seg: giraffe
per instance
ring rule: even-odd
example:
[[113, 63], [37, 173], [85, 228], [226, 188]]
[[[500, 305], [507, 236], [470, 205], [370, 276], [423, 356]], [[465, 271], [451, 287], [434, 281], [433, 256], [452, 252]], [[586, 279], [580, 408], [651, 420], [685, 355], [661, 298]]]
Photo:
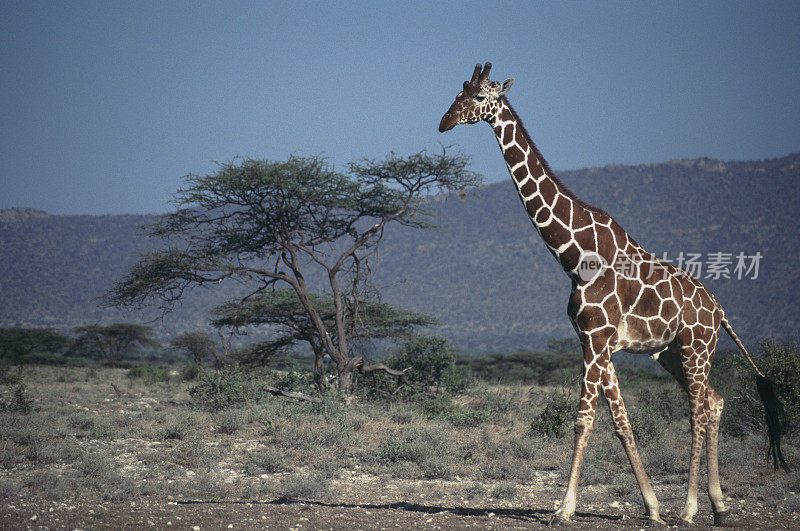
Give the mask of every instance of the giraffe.
[[708, 491], [716, 524], [722, 524], [728, 512], [723, 499], [718, 470], [718, 432], [724, 400], [707, 382], [720, 325], [731, 337], [756, 371], [758, 390], [765, 405], [773, 457], [786, 467], [780, 450], [776, 400], [770, 382], [761, 374], [732, 328], [716, 298], [691, 274], [647, 252], [607, 213], [580, 200], [554, 175], [505, 96], [515, 81], [511, 78], [501, 83], [489, 80], [490, 63], [476, 65], [471, 80], [466, 82], [440, 123], [439, 132], [445, 132], [460, 124], [490, 123], [520, 198], [537, 232], [573, 283], [566, 310], [583, 350], [583, 376], [579, 408], [574, 427], [574, 447], [567, 489], [555, 516], [567, 521], [575, 514], [579, 476], [601, 391], [609, 405], [616, 432], [631, 464], [649, 519], [662, 523], [658, 501], [638, 453], [611, 357], [617, 351], [651, 354], [678, 382], [689, 397], [692, 436], [686, 501], [680, 519], [691, 524], [697, 512], [698, 478], [703, 441], [707, 440]]

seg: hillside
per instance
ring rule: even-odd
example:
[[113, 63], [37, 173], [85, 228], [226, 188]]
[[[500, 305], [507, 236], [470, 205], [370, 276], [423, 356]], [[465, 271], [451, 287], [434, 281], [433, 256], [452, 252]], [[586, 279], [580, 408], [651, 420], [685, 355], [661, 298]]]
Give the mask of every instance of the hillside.
[[[782, 158], [755, 162], [725, 162], [703, 159], [634, 166], [610, 166], [558, 173], [562, 181], [581, 198], [609, 212], [646, 249], [675, 261], [681, 253], [700, 253], [705, 265], [701, 276], [706, 276], [709, 253], [731, 253], [735, 262], [728, 267], [731, 279], [703, 279], [720, 301], [738, 334], [748, 343], [764, 337], [794, 335], [800, 325], [800, 292], [794, 279], [800, 254], [800, 240], [795, 231], [800, 208], [796, 190], [800, 181], [800, 153]], [[440, 331], [468, 351], [502, 351], [540, 346], [549, 339], [573, 335], [565, 310], [570, 284], [529, 223], [509, 178], [500, 182], [481, 187], [463, 201], [450, 197], [433, 198], [432, 206], [439, 229], [423, 233], [400, 228], [386, 233], [377, 280], [384, 287], [385, 300], [437, 315], [444, 324]], [[145, 251], [158, 244], [141, 236], [140, 226], [153, 219], [146, 216], [51, 216], [29, 208], [0, 211], [0, 326], [47, 326], [68, 327], [89, 322], [139, 318], [98, 308], [94, 300]], [[197, 291], [163, 323], [163, 333], [202, 326], [208, 308], [225, 297], [221, 292]], [[752, 271], [739, 280], [734, 272], [736, 254], [761, 255], [757, 279]]]

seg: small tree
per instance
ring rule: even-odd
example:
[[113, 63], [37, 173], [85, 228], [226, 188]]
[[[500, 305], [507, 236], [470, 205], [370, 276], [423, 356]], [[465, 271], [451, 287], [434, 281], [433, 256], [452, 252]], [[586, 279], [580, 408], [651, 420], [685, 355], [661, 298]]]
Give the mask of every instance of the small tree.
[[158, 347], [159, 343], [151, 337], [153, 333], [152, 328], [132, 323], [115, 323], [107, 326], [93, 325], [81, 326], [74, 328], [75, 340], [70, 350], [73, 354], [78, 353], [98, 357], [115, 367], [117, 362], [125, 355], [130, 353], [137, 346], [145, 346]]
[[170, 342], [171, 349], [188, 354], [197, 366], [201, 366], [206, 359], [214, 359], [218, 365], [222, 362], [217, 344], [213, 338], [207, 333], [198, 331], [187, 332], [175, 337]]
[[38, 352], [55, 353], [65, 348], [69, 343], [69, 338], [51, 328], [0, 328], [0, 358], [15, 364], [23, 363], [33, 354]]
[[[296, 343], [307, 343], [315, 354], [314, 375], [318, 390], [327, 390], [327, 384], [324, 373], [324, 362], [326, 353], [313, 321], [294, 291], [285, 289], [257, 295], [244, 301], [231, 301], [214, 308], [212, 325], [219, 328], [224, 327], [237, 331], [249, 326], [270, 325], [277, 329], [278, 337], [248, 350], [249, 357], [270, 356]], [[435, 319], [427, 315], [399, 308], [383, 302], [363, 301], [360, 305], [345, 304], [343, 329], [348, 336], [348, 343], [353, 345], [379, 339], [395, 339], [407, 335], [413, 328], [435, 325]], [[318, 311], [327, 329], [332, 331], [334, 344], [338, 343], [337, 337], [338, 329], [335, 325], [336, 306], [332, 296], [308, 293], [309, 300]], [[353, 312], [354, 307], [358, 309], [358, 315]]]
[[[336, 365], [340, 390], [351, 394], [354, 384], [353, 371], [364, 364], [363, 358], [351, 351], [346, 314], [351, 313], [357, 323], [362, 304], [370, 298], [369, 282], [373, 274], [374, 258], [386, 227], [392, 223], [415, 228], [429, 228], [424, 199], [430, 194], [448, 190], [462, 190], [479, 183], [479, 176], [467, 170], [469, 159], [462, 155], [450, 155], [443, 151], [441, 155], [416, 154], [405, 158], [392, 155], [382, 161], [366, 160], [348, 165], [348, 174], [341, 174], [320, 158], [292, 157], [285, 162], [250, 160], [220, 165], [219, 171], [205, 176], [187, 175], [174, 201], [178, 211], [166, 215], [150, 228], [150, 235], [166, 239], [169, 246], [147, 255], [105, 295], [107, 304], [134, 308], [158, 300], [163, 311], [169, 311], [189, 287], [214, 285], [226, 279], [236, 279], [246, 286], [244, 300], [282, 284], [294, 291], [314, 328], [315, 340]], [[328, 320], [312, 296], [307, 278], [314, 270], [329, 288], [333, 305], [333, 317]]]
[[456, 354], [446, 339], [433, 336], [419, 335], [412, 335], [404, 340], [398, 354], [389, 360], [389, 365], [396, 369], [406, 369], [413, 380], [431, 386], [437, 386], [442, 385], [445, 376], [455, 369]]

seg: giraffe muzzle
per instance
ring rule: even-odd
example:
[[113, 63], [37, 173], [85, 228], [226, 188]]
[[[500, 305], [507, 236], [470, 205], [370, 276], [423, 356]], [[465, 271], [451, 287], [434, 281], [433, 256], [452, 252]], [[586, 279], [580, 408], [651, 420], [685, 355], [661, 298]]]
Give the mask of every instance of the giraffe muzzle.
[[451, 113], [447, 112], [442, 118], [439, 127], [439, 132], [445, 132], [451, 129], [456, 126], [456, 121], [451, 114]]

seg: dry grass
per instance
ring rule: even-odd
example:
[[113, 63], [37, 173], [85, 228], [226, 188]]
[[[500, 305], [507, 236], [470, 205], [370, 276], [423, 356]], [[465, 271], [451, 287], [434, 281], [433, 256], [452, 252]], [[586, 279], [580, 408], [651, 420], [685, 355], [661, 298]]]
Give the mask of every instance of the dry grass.
[[[359, 402], [347, 405], [329, 397], [320, 404], [296, 403], [277, 398], [211, 412], [195, 407], [188, 392], [189, 384], [177, 380], [149, 381], [128, 378], [124, 369], [27, 367], [23, 377], [34, 408], [29, 412], [0, 412], [0, 499], [35, 496], [50, 499], [77, 497], [124, 502], [143, 497], [168, 497], [172, 499], [239, 500], [286, 498], [335, 498], [343, 476], [361, 475], [407, 480], [409, 492], [419, 493], [419, 480], [456, 481], [455, 493], [468, 503], [487, 502], [520, 503], [525, 487], [547, 483], [555, 500], [561, 493], [572, 449], [571, 420], [561, 437], [536, 436], [530, 426], [559, 389], [478, 384], [449, 403], [424, 404]], [[680, 494], [684, 488], [689, 443], [688, 420], [673, 382], [654, 380], [641, 384], [623, 381], [626, 402], [637, 430], [640, 451], [657, 488]], [[756, 498], [768, 507], [799, 503], [796, 496], [786, 501], [786, 492], [800, 492], [800, 482], [793, 474], [775, 474], [766, 466], [764, 439], [759, 435], [721, 439], [721, 468], [725, 493], [735, 499]], [[598, 416], [583, 471], [584, 500], [604, 499], [639, 504], [639, 493], [625, 455], [613, 431], [609, 415], [604, 406]], [[796, 447], [788, 440], [784, 449], [790, 464], [799, 462]], [[1, 386], [0, 391], [8, 395], [10, 386]]]

